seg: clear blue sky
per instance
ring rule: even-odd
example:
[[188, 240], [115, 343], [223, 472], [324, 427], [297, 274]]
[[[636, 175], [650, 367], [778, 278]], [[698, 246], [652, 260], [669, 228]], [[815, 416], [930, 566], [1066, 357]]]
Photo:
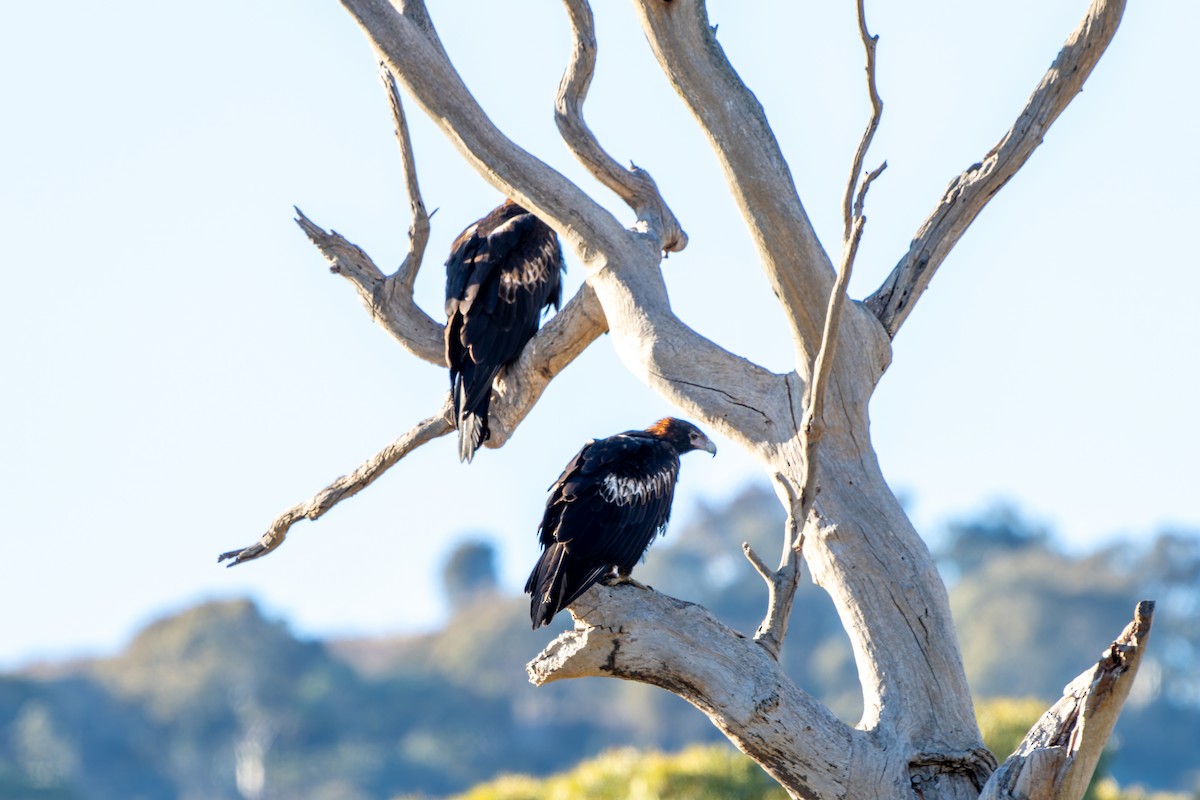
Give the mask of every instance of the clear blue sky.
[[[509, 446], [459, 466], [449, 437], [423, 449], [319, 523], [300, 523], [279, 552], [233, 571], [216, 566], [216, 553], [253, 542], [276, 514], [330, 482], [439, 406], [446, 374], [412, 359], [370, 322], [349, 285], [334, 275], [292, 222], [292, 204], [361, 245], [382, 265], [398, 264], [408, 223], [388, 114], [368, 44], [338, 3], [218, 0], [198, 6], [135, 0], [105, 3], [8, 3], [0, 13], [0, 208], [6, 259], [0, 303], [0, 527], [0, 667], [61, 654], [113, 651], [147, 619], [206, 597], [251, 594], [306, 633], [363, 633], [428, 628], [444, 614], [436, 579], [445, 553], [462, 536], [484, 530], [500, 543], [504, 579], [515, 591], [532, 561], [545, 489], [584, 439], [646, 424], [673, 409], [625, 374], [603, 338], [556, 382]], [[1003, 190], [950, 257], [896, 341], [895, 360], [872, 405], [874, 442], [893, 486], [911, 496], [916, 523], [931, 534], [946, 520], [1008, 497], [1078, 548], [1116, 535], [1145, 536], [1165, 524], [1200, 526], [1195, 500], [1200, 276], [1194, 244], [1199, 176], [1191, 144], [1200, 125], [1193, 65], [1177, 34], [1200, 27], [1200, 6], [1182, 2], [1132, 2], [1111, 50], [1025, 169]], [[851, 294], [864, 297], [887, 275], [949, 180], [980, 157], [1007, 127], [1085, 9], [1084, 0], [1021, 0], [1008, 4], [927, 0], [868, 4], [887, 111], [869, 161], [891, 164], [868, 198], [868, 227]], [[691, 236], [691, 247], [663, 265], [677, 311], [706, 335], [776, 370], [790, 368], [788, 339], [710, 152], [657, 69], [626, 3], [598, 2], [600, 68], [586, 116], [612, 154], [650, 169]], [[809, 212], [828, 246], [840, 240], [840, 190], [867, 111], [852, 3], [712, 2], [720, 40], [773, 121]], [[568, 51], [564, 12], [555, 2], [431, 2], [435, 20], [468, 83], [505, 132], [629, 217], [575, 165], [554, 131], [550, 103]], [[417, 297], [435, 315], [441, 307], [441, 263], [452, 236], [499, 200], [409, 104], [426, 204], [439, 210]], [[676, 519], [761, 477], [748, 457], [722, 441], [720, 457], [685, 463]], [[583, 271], [569, 253], [571, 292]]]

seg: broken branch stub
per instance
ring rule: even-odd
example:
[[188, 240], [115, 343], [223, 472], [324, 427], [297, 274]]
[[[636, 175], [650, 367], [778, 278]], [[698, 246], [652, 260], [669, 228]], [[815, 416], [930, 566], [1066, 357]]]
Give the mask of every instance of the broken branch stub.
[[1094, 667], [1084, 672], [1064, 688], [1063, 697], [1048, 710], [1029, 732], [1013, 754], [994, 773], [981, 794], [981, 800], [1078, 800], [1084, 794], [1137, 674], [1151, 628], [1155, 602], [1146, 600], [1136, 606], [1134, 618], [1105, 652]]

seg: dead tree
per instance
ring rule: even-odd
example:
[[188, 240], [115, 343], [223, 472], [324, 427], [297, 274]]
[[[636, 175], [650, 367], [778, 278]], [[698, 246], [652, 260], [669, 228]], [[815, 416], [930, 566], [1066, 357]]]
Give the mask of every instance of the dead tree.
[[[355, 285], [373, 318], [412, 354], [443, 367], [442, 326], [415, 305], [412, 289], [429, 233], [397, 82], [487, 181], [553, 226], [586, 269], [586, 283], [496, 382], [490, 448], [501, 448], [558, 373], [605, 331], [627, 369], [692, 418], [743, 446], [763, 465], [788, 513], [778, 567], [744, 548], [768, 588], [765, 618], [752, 638], [729, 629], [698, 606], [638, 588], [597, 586], [573, 605], [574, 625], [527, 666], [533, 683], [588, 676], [610, 676], [658, 685], [687, 699], [797, 798], [1077, 798], [1082, 795], [1137, 670], [1150, 626], [1153, 603], [1139, 604], [1135, 618], [1094, 667], [1079, 677], [1000, 768], [981, 742], [944, 587], [927, 549], [881, 475], [869, 434], [867, 404], [891, 357], [891, 343], [954, 245], [996, 192], [1020, 169], [1087, 78], [1118, 28], [1124, 0], [1095, 0], [1000, 142], [950, 183], [882, 286], [862, 302], [847, 299], [846, 287], [864, 225], [863, 206], [868, 187], [884, 166], [864, 173], [865, 157], [883, 108], [875, 86], [875, 38], [868, 32], [861, 0], [857, 7], [873, 112], [854, 158], [842, 203], [844, 235], [836, 266], [818, 241], [765, 114], [718, 45], [702, 0], [633, 0], [658, 63], [713, 147], [791, 332], [795, 369], [773, 373], [702, 337], [672, 312], [660, 268], [663, 257], [688, 245], [683, 229], [646, 170], [618, 165], [590, 131], [582, 112], [598, 52], [588, 0], [564, 0], [575, 41], [554, 108], [561, 137], [586, 168], [635, 212], [638, 221], [630, 228], [578, 187], [506, 137], [479, 107], [445, 52], [422, 0], [341, 0], [371, 41], [384, 65], [413, 217], [409, 255], [396, 273], [386, 276], [361, 249], [300, 215], [298, 222], [338, 273]], [[853, 647], [863, 695], [864, 716], [851, 728], [785, 676], [778, 663], [802, 561], [832, 598]], [[408, 452], [451, 431], [444, 406], [351, 474], [281, 515], [256, 545], [224, 555], [237, 563], [269, 553], [300, 518], [314, 519], [367, 485]]]

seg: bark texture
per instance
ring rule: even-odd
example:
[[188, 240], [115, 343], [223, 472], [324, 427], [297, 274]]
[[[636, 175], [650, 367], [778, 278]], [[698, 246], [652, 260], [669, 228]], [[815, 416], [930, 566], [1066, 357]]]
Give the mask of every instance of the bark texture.
[[[953, 181], [886, 282], [863, 303], [846, 298], [845, 286], [865, 224], [865, 192], [881, 169], [862, 175], [864, 160], [883, 108], [875, 84], [875, 38], [868, 33], [862, 0], [857, 5], [873, 111], [854, 161], [844, 200], [845, 229], [838, 269], [818, 240], [766, 115], [719, 46], [702, 0], [632, 0], [657, 61], [713, 147], [789, 326], [795, 353], [794, 369], [775, 374], [699, 335], [672, 312], [660, 269], [663, 255], [687, 246], [687, 236], [647, 170], [620, 166], [589, 128], [582, 113], [599, 49], [587, 0], [564, 0], [574, 39], [554, 109], [563, 140], [584, 166], [634, 212], [637, 222], [629, 228], [573, 183], [505, 136], [479, 107], [445, 53], [423, 0], [341, 0], [382, 60], [414, 219], [409, 257], [395, 275], [385, 276], [362, 250], [301, 215], [298, 222], [337, 272], [353, 284], [373, 318], [414, 355], [442, 366], [441, 325], [416, 306], [411, 293], [428, 230], [400, 99], [401, 90], [427, 114], [482, 177], [552, 226], [586, 269], [586, 283], [496, 383], [490, 448], [503, 445], [557, 373], [605, 331], [627, 369], [687, 414], [746, 448], [772, 479], [788, 515], [779, 567], [746, 550], [770, 590], [763, 624], [753, 639], [727, 628], [700, 607], [633, 586], [595, 586], [571, 607], [577, 623], [528, 665], [537, 684], [591, 675], [655, 684], [686, 698], [797, 798], [1079, 798], [1135, 673], [1151, 621], [1147, 606], [1094, 670], [1081, 677], [1000, 770], [980, 739], [946, 592], [927, 548], [884, 480], [871, 445], [867, 403], [891, 359], [891, 341], [953, 246], [995, 193], [1020, 169], [1084, 82], [1116, 30], [1125, 4], [1119, 0], [1096, 0], [1000, 143]], [[802, 560], [833, 600], [854, 649], [865, 714], [850, 727], [784, 675], [777, 661]], [[408, 451], [449, 431], [443, 409], [354, 473], [281, 516], [257, 545], [227, 554], [236, 563], [270, 552], [297, 518], [316, 518], [334, 502], [359, 490]]]

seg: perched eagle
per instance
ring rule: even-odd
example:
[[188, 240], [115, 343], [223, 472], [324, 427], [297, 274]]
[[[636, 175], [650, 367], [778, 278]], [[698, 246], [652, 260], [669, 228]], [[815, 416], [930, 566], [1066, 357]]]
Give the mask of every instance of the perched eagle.
[[455, 239], [446, 267], [446, 302], [445, 353], [450, 372], [455, 422], [459, 435], [459, 459], [470, 462], [479, 446], [489, 437], [488, 416], [493, 380], [503, 367], [516, 359], [524, 346], [537, 333], [544, 308], [561, 305], [561, 272], [565, 270], [561, 248], [554, 230], [509, 199], [466, 229]]
[[716, 455], [716, 447], [705, 434], [689, 422], [666, 417], [643, 431], [634, 430], [586, 443], [551, 488], [539, 533], [542, 553], [524, 588], [531, 596], [531, 617], [534, 629], [550, 622], [557, 612], [571, 604], [593, 584], [616, 570], [617, 580], [626, 580], [655, 537], [666, 529], [680, 466], [680, 454], [699, 449]]

